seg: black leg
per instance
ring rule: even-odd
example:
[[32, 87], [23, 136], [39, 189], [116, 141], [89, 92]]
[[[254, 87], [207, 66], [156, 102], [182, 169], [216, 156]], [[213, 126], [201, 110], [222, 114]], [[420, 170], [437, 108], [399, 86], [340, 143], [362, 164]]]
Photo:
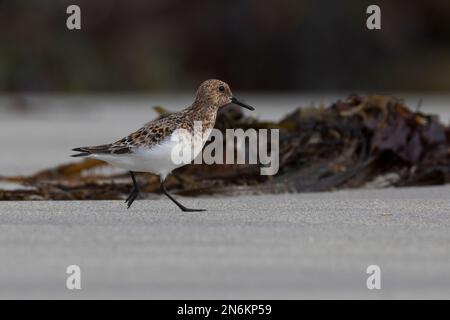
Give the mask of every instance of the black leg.
[[180, 203], [169, 194], [165, 188], [164, 183], [164, 181], [162, 181], [160, 187], [161, 192], [163, 193], [183, 211], [186, 212], [192, 212], [203, 211], [207, 211], [204, 209], [193, 209], [187, 208]]
[[137, 197], [139, 193], [139, 190], [138, 185], [136, 181], [134, 173], [132, 171], [128, 172], [130, 173], [133, 183], [133, 188], [132, 190], [125, 201], [126, 204], [127, 202], [127, 208], [129, 208]]

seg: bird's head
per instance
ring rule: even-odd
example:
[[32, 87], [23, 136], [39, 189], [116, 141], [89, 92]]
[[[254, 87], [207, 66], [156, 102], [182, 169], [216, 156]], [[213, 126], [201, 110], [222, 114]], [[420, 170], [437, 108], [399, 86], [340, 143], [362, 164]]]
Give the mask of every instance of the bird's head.
[[239, 105], [250, 110], [254, 110], [254, 108], [240, 101], [233, 96], [230, 88], [227, 83], [220, 80], [211, 79], [203, 82], [197, 91], [196, 102], [210, 106], [222, 107], [232, 103]]

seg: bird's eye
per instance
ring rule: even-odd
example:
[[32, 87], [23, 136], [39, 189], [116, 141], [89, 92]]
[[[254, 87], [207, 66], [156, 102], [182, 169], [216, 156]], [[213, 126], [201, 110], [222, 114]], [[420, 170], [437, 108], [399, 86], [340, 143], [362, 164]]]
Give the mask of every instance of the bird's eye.
[[219, 91], [223, 92], [225, 89], [223, 85], [219, 86]]

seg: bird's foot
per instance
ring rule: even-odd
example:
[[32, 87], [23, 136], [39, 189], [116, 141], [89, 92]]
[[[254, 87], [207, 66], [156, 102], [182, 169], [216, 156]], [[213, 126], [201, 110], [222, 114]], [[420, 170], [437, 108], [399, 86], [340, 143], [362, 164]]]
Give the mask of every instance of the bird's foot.
[[139, 193], [137, 190], [130, 193], [130, 194], [125, 201], [126, 204], [127, 202], [127, 208], [128, 210], [137, 197]]
[[184, 212], [197, 212], [208, 211], [205, 209], [195, 209], [183, 207], [180, 207], [180, 209]]

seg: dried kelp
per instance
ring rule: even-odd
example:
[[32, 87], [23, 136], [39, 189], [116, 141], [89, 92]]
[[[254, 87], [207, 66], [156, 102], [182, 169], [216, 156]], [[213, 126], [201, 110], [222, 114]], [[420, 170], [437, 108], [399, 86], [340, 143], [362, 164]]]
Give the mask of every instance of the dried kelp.
[[[244, 115], [239, 108], [227, 107], [219, 112], [216, 128], [224, 132], [227, 128], [258, 129], [278, 128], [280, 132], [279, 158], [281, 170], [274, 176], [261, 176], [259, 165], [193, 164], [178, 169], [168, 178], [167, 187], [180, 194], [194, 196], [205, 194], [226, 195], [267, 193], [322, 191], [346, 188], [427, 185], [445, 184], [450, 181], [450, 129], [439, 122], [437, 117], [410, 110], [398, 98], [386, 96], [363, 96], [351, 95], [344, 101], [339, 101], [326, 108], [322, 106], [317, 108], [299, 108], [278, 122], [266, 122]], [[123, 199], [132, 187], [127, 172], [108, 170], [109, 166], [100, 161], [88, 159], [81, 162], [76, 162], [45, 170], [28, 177], [2, 177], [0, 181], [14, 182], [27, 186], [26, 190], [0, 190], [0, 200], [23, 200], [44, 199], [67, 200], [98, 199]], [[158, 192], [159, 181], [155, 175], [139, 173], [138, 178], [144, 192], [148, 194]], [[166, 111], [159, 107], [162, 116]]]

